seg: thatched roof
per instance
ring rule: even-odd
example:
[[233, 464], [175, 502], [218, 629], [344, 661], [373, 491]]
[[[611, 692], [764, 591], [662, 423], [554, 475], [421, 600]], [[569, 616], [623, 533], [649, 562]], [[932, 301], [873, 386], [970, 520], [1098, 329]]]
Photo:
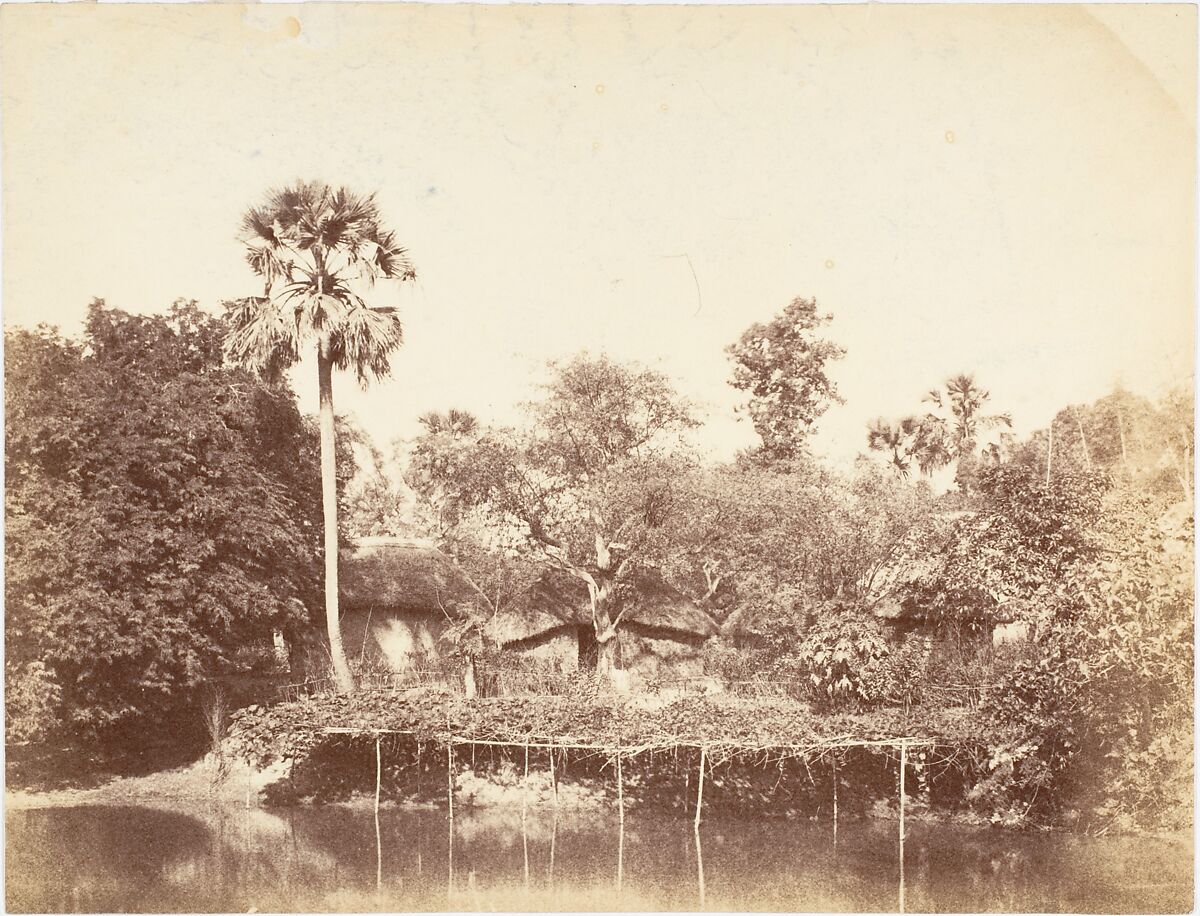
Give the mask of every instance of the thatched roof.
[[[364, 538], [341, 551], [339, 571], [341, 601], [344, 609], [387, 608], [441, 615], [441, 610], [473, 596], [450, 559], [427, 542], [393, 538]], [[521, 640], [564, 627], [591, 623], [591, 613], [586, 586], [564, 572], [547, 569], [529, 590], [491, 621], [492, 633], [503, 643]], [[704, 636], [713, 635], [718, 629], [711, 619], [687, 597], [670, 587], [658, 574], [649, 571], [637, 574], [624, 621], [633, 626]]]
[[441, 603], [448, 603], [462, 594], [465, 588], [450, 559], [431, 545], [415, 540], [388, 538], [364, 538], [340, 552], [339, 575], [339, 590], [342, 607], [349, 610], [364, 608], [385, 608], [441, 614]]
[[[547, 570], [524, 597], [492, 620], [491, 637], [502, 643], [518, 642], [557, 629], [591, 624], [591, 611], [586, 585], [566, 573], [556, 570]], [[660, 575], [652, 571], [642, 571], [634, 577], [623, 624], [633, 629], [643, 628], [704, 637], [714, 635], [718, 629], [714, 621], [691, 600], [667, 584]]]

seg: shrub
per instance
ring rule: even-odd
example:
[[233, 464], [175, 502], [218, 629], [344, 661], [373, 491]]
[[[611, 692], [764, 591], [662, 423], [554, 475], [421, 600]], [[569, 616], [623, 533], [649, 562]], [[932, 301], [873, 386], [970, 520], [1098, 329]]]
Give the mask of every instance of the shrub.
[[835, 606], [819, 617], [794, 650], [781, 658], [779, 666], [784, 672], [799, 675], [807, 679], [810, 695], [817, 704], [830, 707], [874, 705], [882, 699], [879, 680], [881, 665], [890, 653], [881, 625], [876, 619], [853, 608]]

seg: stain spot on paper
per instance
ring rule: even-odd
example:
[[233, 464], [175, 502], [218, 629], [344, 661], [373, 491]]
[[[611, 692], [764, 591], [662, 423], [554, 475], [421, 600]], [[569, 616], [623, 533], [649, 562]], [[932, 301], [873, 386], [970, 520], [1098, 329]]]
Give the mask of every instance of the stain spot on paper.
[[295, 38], [299, 36], [301, 32], [301, 25], [298, 19], [293, 16], [288, 16], [283, 23], [284, 30], [288, 37]]
[[834, 260], [830, 259], [825, 259], [824, 265], [826, 269], [830, 269], [834, 268], [835, 264]]
[[595, 87], [596, 94], [604, 94], [605, 90], [605, 84], [597, 84]]
[[954, 144], [956, 137], [955, 132], [951, 130], [946, 130], [944, 136], [945, 142], [949, 144]]

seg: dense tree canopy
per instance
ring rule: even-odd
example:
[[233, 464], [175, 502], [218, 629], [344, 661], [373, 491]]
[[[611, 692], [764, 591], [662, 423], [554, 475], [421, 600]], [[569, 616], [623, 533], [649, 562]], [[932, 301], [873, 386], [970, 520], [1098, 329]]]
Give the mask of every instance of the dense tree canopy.
[[732, 386], [748, 394], [747, 408], [760, 439], [763, 456], [772, 459], [791, 459], [804, 455], [806, 440], [816, 421], [832, 403], [840, 401], [836, 385], [828, 376], [827, 365], [846, 354], [843, 348], [815, 334], [832, 317], [818, 313], [816, 300], [798, 297], [768, 322], [752, 324], [726, 352], [733, 363]]
[[10, 738], [102, 736], [122, 726], [155, 721], [190, 699], [207, 676], [233, 669], [239, 649], [270, 644], [272, 630], [301, 627], [316, 593], [318, 470], [305, 456], [304, 430], [291, 391], [222, 364], [223, 324], [188, 302], [177, 302], [166, 316], [136, 317], [93, 302], [82, 342], [69, 341], [47, 327], [6, 333], [6, 712]]

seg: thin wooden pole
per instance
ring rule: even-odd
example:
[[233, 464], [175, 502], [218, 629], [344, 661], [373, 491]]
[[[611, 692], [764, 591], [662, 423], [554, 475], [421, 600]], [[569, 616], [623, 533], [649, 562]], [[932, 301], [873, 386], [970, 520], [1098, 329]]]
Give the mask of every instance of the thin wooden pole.
[[377, 818], [380, 806], [381, 786], [381, 736], [376, 736], [376, 776], [375, 799], [374, 806]]
[[1129, 463], [1123, 426], [1122, 416], [1119, 406], [1117, 409], [1117, 423], [1120, 440], [1122, 457], [1122, 462], [1127, 478], [1132, 480], [1132, 474]]
[[556, 808], [559, 801], [559, 795], [557, 775], [555, 767], [555, 750], [552, 746], [549, 751], [550, 772], [552, 784], [554, 804]]
[[529, 748], [526, 743], [524, 750], [524, 775], [522, 785], [522, 818], [525, 819], [527, 808], [528, 785], [529, 773]]
[[838, 770], [837, 759], [835, 755], [832, 762], [833, 772], [833, 833], [835, 846], [837, 842], [838, 822]]
[[1086, 463], [1089, 473], [1093, 470], [1090, 455], [1090, 451], [1087, 444], [1086, 434], [1084, 430], [1078, 408], [1073, 411], [1080, 434]]
[[905, 777], [907, 742], [902, 740], [900, 744], [899, 805], [899, 913], [905, 913], [905, 876], [904, 872], [905, 858], [904, 844], [905, 840]]
[[702, 856], [701, 839], [698, 826], [694, 832], [696, 848], [699, 901], [699, 908], [704, 910], [706, 901], [706, 890]]
[[554, 887], [554, 848], [558, 843], [558, 813], [556, 809], [553, 823], [550, 828], [550, 873], [547, 877], [551, 887]]
[[558, 813], [555, 809], [553, 816], [548, 878], [549, 885], [553, 887], [556, 841], [558, 826]]
[[1051, 471], [1053, 452], [1053, 416], [1049, 424], [1048, 437], [1048, 448], [1046, 474], [1045, 484], [1049, 487], [1051, 480]]
[[374, 808], [375, 827], [377, 847], [377, 890], [382, 887], [382, 859], [381, 832], [379, 815], [380, 811], [381, 779], [381, 736], [376, 736], [376, 782]]
[[[453, 896], [454, 866], [454, 819], [452, 813], [448, 820], [448, 867], [447, 890], [447, 902], [451, 901]], [[453, 910], [453, 906], [448, 906], [448, 910]]]
[[701, 818], [703, 798], [703, 793], [705, 774], [706, 752], [706, 747], [702, 745], [700, 758], [697, 797], [696, 810], [694, 822], [694, 829], [698, 833]]
[[623, 816], [619, 819], [618, 830], [618, 850], [617, 889], [618, 893], [622, 890], [623, 884], [623, 863], [624, 841], [624, 820]]
[[623, 794], [622, 754], [618, 751], [616, 761], [617, 772], [618, 792], [619, 820], [623, 825], [625, 817], [625, 810]]
[[527, 821], [523, 814], [521, 824], [523, 851], [523, 867], [524, 887], [527, 894], [529, 890], [529, 853], [527, 827]]
[[448, 806], [449, 818], [453, 821], [454, 813], [453, 797], [454, 793], [453, 760], [453, 743], [448, 741], [447, 746], [447, 776]]

